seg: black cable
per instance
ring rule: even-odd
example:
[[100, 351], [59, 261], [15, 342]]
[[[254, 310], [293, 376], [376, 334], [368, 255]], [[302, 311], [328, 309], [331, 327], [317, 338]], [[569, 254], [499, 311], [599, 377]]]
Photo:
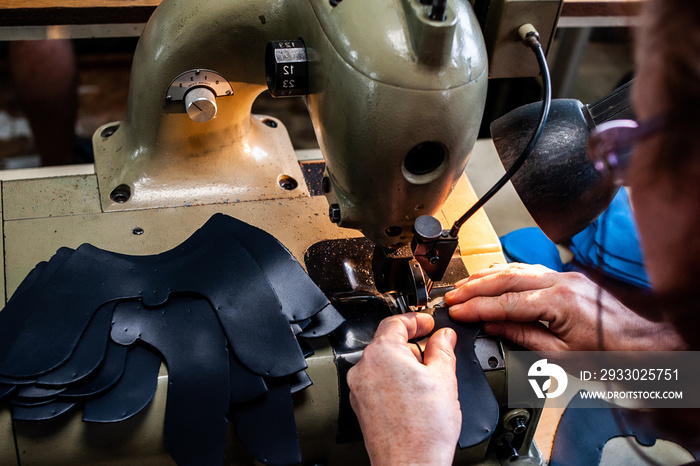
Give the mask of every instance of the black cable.
[[551, 104], [551, 79], [545, 56], [536, 33], [531, 33], [526, 38], [526, 43], [535, 54], [539, 65], [543, 83], [543, 103], [539, 119], [539, 123], [537, 128], [525, 149], [503, 176], [461, 217], [455, 222], [450, 231], [450, 236], [457, 237], [459, 230], [464, 223], [489, 200], [506, 184], [523, 164], [534, 148], [538, 141], [542, 133], [547, 120]]

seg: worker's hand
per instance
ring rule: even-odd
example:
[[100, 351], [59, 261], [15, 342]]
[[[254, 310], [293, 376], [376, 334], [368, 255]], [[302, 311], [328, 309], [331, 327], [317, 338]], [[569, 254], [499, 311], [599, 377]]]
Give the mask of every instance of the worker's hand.
[[[490, 334], [504, 337], [533, 351], [650, 350], [671, 350], [683, 348], [683, 342], [670, 324], [650, 322], [633, 312], [582, 274], [573, 272], [559, 273], [542, 266], [515, 263], [506, 265], [496, 265], [476, 273], [456, 284], [455, 289], [446, 294], [445, 301], [450, 307], [450, 315], [455, 319], [468, 322], [486, 321], [485, 331]], [[598, 298], [601, 304], [599, 312]]]
[[453, 329], [443, 328], [430, 337], [422, 358], [417, 346], [407, 342], [411, 339], [427, 335], [435, 325], [431, 315], [411, 313], [390, 317], [382, 321], [377, 330], [372, 343], [366, 348], [360, 361], [348, 372], [347, 381], [351, 390], [350, 397], [351, 404], [359, 420], [368, 453], [373, 465], [422, 464], [451, 464], [461, 428], [461, 414], [458, 398], [454, 349], [457, 337]]

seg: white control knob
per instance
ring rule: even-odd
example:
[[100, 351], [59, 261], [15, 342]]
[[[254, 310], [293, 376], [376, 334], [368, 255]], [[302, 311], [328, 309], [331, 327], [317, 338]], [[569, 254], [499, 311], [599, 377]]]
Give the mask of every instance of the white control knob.
[[211, 90], [205, 87], [197, 87], [187, 92], [185, 96], [185, 107], [188, 115], [193, 121], [202, 123], [213, 119], [217, 113], [216, 96]]

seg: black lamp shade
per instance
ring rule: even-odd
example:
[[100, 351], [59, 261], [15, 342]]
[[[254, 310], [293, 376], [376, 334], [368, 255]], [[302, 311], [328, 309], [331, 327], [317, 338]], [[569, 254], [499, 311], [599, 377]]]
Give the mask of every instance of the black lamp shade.
[[[550, 114], [539, 141], [526, 161], [511, 180], [514, 187], [530, 214], [545, 234], [555, 243], [565, 242], [593, 222], [609, 205], [619, 188], [608, 181], [596, 170], [586, 151], [586, 142], [591, 129], [596, 125], [589, 108], [576, 99], [554, 99], [551, 105]], [[540, 109], [542, 104], [538, 102], [518, 108], [491, 123], [491, 135], [502, 163], [507, 170], [523, 151], [537, 126]]]

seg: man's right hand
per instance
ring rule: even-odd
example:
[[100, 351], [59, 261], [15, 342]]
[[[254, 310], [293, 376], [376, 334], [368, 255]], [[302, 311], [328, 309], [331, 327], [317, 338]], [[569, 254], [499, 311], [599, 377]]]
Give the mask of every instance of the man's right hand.
[[351, 390], [350, 401], [360, 423], [366, 447], [373, 465], [448, 465], [452, 463], [461, 428], [462, 416], [458, 399], [455, 347], [457, 335], [451, 328], [440, 329], [429, 338], [423, 355], [410, 340], [426, 336], [435, 326], [431, 315], [420, 313], [409, 313], [388, 317], [381, 322], [370, 345], [365, 348], [362, 358], [347, 374], [347, 381]]

